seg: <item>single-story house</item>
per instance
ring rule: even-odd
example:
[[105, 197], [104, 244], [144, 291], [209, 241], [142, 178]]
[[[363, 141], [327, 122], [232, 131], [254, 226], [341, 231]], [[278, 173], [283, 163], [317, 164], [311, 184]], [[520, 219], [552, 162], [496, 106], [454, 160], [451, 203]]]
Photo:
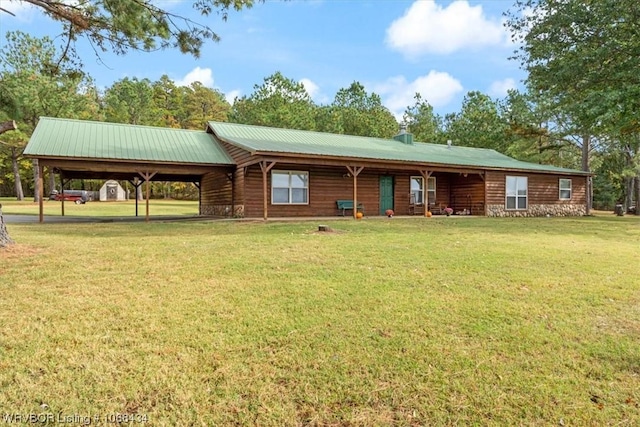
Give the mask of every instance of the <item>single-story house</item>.
[[458, 146], [415, 142], [411, 133], [402, 132], [393, 139], [372, 138], [217, 122], [209, 122], [205, 131], [198, 131], [41, 117], [24, 155], [39, 161], [39, 167], [53, 168], [64, 179], [90, 178], [126, 180], [136, 187], [151, 180], [192, 182], [200, 188], [200, 215], [255, 218], [329, 216], [344, 214], [344, 206], [355, 217], [359, 209], [367, 216], [382, 215], [390, 208], [397, 215], [439, 213], [449, 206], [455, 214], [506, 216], [585, 215], [588, 172], [519, 161], [492, 150]]

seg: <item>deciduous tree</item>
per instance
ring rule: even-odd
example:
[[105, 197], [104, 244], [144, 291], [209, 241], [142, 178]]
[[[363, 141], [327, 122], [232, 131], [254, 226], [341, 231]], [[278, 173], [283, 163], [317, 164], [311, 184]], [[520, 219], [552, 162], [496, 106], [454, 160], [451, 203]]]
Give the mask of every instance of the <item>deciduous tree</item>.
[[[605, 134], [610, 136], [636, 134], [640, 133], [640, 76], [637, 71], [640, 66], [640, 4], [635, 0], [518, 0], [508, 15], [507, 23], [519, 45], [515, 57], [529, 74], [528, 83], [534, 91], [545, 93], [554, 108], [570, 118], [578, 135], [582, 137], [582, 162], [584, 170], [589, 171], [589, 155], [591, 151], [591, 140], [594, 135]], [[636, 206], [640, 212], [640, 199]], [[625, 138], [612, 138], [621, 141]]]
[[206, 87], [201, 82], [194, 82], [189, 86], [183, 88], [183, 101], [184, 119], [181, 126], [185, 128], [204, 130], [206, 122], [211, 120], [216, 121], [226, 122], [231, 110], [231, 106], [220, 91]]
[[154, 92], [149, 79], [142, 79], [125, 77], [106, 89], [104, 96], [104, 112], [106, 121], [120, 123], [124, 123], [138, 125], [157, 125], [161, 120], [162, 113], [156, 107], [154, 100]]
[[497, 102], [487, 95], [477, 91], [473, 91], [464, 96], [460, 113], [449, 113], [445, 118], [445, 130], [447, 138], [457, 145], [493, 149], [503, 153], [507, 150], [506, 136], [507, 126], [499, 114]]
[[[22, 151], [41, 116], [77, 118], [88, 110], [91, 103], [95, 101], [88, 94], [95, 90], [92, 82], [81, 70], [76, 68], [76, 62], [70, 57], [60, 59], [63, 53], [55, 47], [52, 40], [46, 37], [36, 38], [22, 32], [18, 31], [6, 34], [6, 43], [0, 50], [0, 120], [15, 118], [20, 131], [11, 137], [9, 150], [17, 149], [16, 153], [10, 153], [15, 174], [15, 156], [21, 156]], [[34, 194], [37, 199], [38, 187], [34, 186]], [[27, 172], [19, 166], [18, 173]], [[33, 170], [34, 176], [38, 170], [34, 166]]]

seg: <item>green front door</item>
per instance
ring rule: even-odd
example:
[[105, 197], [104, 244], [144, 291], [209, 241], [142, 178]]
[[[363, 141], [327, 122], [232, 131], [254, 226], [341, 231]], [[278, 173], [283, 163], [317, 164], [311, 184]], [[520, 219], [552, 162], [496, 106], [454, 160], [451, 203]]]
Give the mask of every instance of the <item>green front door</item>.
[[394, 201], [393, 180], [393, 176], [380, 176], [379, 180], [380, 198], [380, 214], [384, 216], [386, 209], [394, 209]]

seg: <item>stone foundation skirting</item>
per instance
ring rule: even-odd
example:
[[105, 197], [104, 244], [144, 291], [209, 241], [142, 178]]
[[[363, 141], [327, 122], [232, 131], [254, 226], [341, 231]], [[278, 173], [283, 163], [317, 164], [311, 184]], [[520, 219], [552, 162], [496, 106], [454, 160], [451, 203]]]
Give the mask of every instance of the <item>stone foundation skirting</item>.
[[487, 216], [492, 217], [541, 217], [549, 215], [550, 216], [582, 216], [586, 215], [586, 207], [582, 205], [561, 204], [555, 205], [536, 205], [530, 204], [527, 210], [506, 210], [504, 205], [487, 205]]
[[231, 205], [218, 205], [202, 204], [200, 214], [206, 216], [212, 216], [242, 218], [244, 217], [244, 205], [236, 205], [235, 208]]

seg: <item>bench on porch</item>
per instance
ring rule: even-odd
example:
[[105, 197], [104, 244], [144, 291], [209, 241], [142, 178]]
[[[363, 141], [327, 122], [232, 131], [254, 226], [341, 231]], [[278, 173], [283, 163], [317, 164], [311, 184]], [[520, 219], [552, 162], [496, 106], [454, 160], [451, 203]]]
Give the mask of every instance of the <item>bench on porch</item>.
[[[342, 212], [342, 216], [345, 216], [345, 212], [348, 210], [353, 210], [354, 208], [354, 204], [353, 200], [338, 200], [336, 201], [338, 210]], [[360, 211], [364, 214], [364, 206], [362, 203], [358, 203], [357, 209]]]

